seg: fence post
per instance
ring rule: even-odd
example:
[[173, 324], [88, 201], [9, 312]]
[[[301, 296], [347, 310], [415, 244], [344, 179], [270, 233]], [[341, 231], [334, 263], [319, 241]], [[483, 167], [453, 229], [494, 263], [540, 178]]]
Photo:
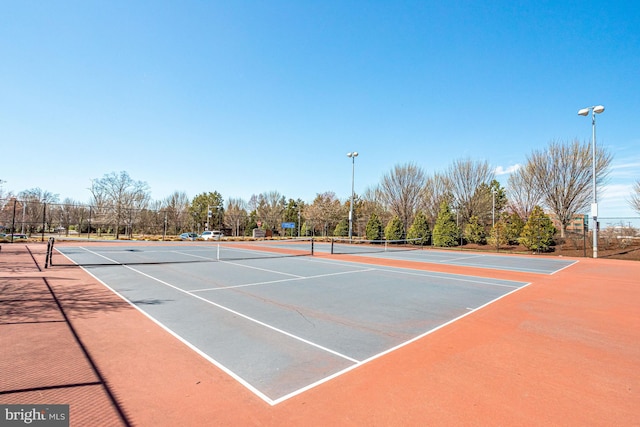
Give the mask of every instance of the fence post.
[[44, 203], [43, 206], [43, 219], [41, 236], [41, 240], [43, 243], [44, 239], [45, 230], [46, 222], [46, 203]]
[[14, 199], [13, 213], [12, 216], [11, 235], [11, 243], [13, 243], [14, 236], [15, 232], [15, 216], [17, 203], [17, 199]]

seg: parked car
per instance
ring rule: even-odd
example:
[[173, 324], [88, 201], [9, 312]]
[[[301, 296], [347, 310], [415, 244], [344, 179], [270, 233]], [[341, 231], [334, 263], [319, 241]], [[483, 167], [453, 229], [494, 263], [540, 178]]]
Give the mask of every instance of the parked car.
[[220, 231], [214, 230], [210, 230], [208, 231], [204, 231], [201, 235], [200, 237], [204, 240], [208, 240], [210, 239], [215, 240], [219, 240], [225, 235]]
[[13, 241], [20, 240], [27, 240], [28, 238], [29, 237], [25, 234], [20, 233], [19, 233], [12, 234], [6, 234], [4, 237], [4, 239], [11, 241], [13, 237]]
[[179, 236], [181, 240], [195, 240], [199, 237], [197, 233], [196, 233], [190, 232], [192, 233], [183, 233]]

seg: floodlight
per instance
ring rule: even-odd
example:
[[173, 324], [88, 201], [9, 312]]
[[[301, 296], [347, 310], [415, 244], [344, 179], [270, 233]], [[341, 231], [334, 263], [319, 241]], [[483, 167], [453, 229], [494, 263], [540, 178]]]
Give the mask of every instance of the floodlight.
[[598, 209], [597, 197], [596, 156], [596, 123], [595, 114], [603, 113], [606, 107], [600, 105], [580, 109], [577, 115], [586, 116], [592, 111], [592, 186], [592, 196], [593, 194], [592, 210], [593, 224], [592, 228], [593, 240], [593, 258], [598, 258]]

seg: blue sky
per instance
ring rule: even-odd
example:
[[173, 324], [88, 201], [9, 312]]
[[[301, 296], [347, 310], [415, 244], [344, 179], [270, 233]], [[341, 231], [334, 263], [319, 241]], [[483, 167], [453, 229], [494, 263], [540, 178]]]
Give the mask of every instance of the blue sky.
[[[91, 180], [112, 172], [127, 171], [133, 179], [148, 182], [154, 199], [162, 199], [177, 190], [192, 196], [216, 190], [227, 200], [275, 190], [287, 197], [311, 202], [318, 193], [332, 191], [344, 201], [351, 191], [351, 161], [345, 153], [356, 150], [355, 193], [375, 185], [396, 165], [414, 162], [430, 174], [444, 171], [457, 158], [486, 160], [500, 172], [524, 163], [527, 155], [554, 140], [591, 140], [591, 119], [576, 115], [579, 108], [602, 104], [607, 110], [597, 117], [597, 143], [608, 148], [614, 158], [608, 185], [600, 193], [600, 217], [638, 216], [628, 205], [632, 185], [640, 176], [640, 8], [635, 1], [486, 1], [231, 1], [35, 1], [3, 2], [0, 17], [0, 133], [3, 189], [16, 192], [37, 187], [82, 202], [89, 201]], [[497, 176], [506, 185], [508, 174]]]

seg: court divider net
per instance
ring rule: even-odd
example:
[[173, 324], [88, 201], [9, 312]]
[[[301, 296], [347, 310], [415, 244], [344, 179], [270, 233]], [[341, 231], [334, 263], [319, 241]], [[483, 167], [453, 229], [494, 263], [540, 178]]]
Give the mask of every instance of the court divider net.
[[424, 239], [420, 238], [414, 239], [388, 240], [372, 240], [360, 239], [338, 238], [331, 239], [331, 254], [350, 254], [373, 253], [399, 251], [408, 251], [421, 249], [425, 246]]
[[49, 241], [46, 258], [49, 267], [76, 266], [101, 266], [190, 263], [234, 261], [260, 259], [310, 256], [314, 255], [314, 243], [312, 238], [289, 238], [291, 239], [234, 241], [222, 242], [154, 242], [150, 244], [146, 242], [118, 241], [83, 246], [81, 242], [76, 245], [59, 245], [54, 249], [54, 240]]

